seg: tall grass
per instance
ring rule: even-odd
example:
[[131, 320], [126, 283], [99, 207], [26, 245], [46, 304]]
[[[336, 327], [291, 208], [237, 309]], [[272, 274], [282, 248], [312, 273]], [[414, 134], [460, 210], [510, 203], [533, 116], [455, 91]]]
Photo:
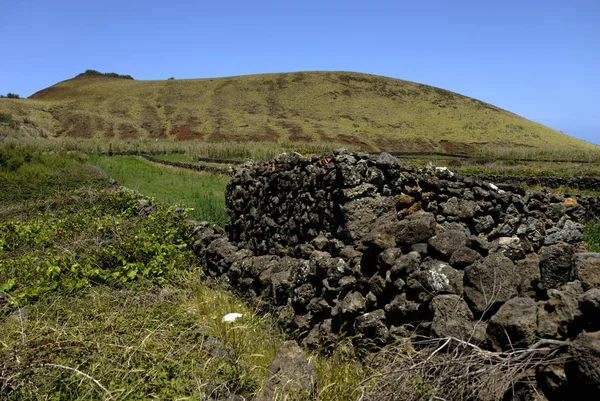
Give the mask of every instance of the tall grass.
[[83, 186], [98, 188], [108, 186], [108, 179], [99, 171], [87, 163], [87, 156], [79, 153], [64, 151], [42, 151], [30, 146], [20, 146], [12, 144], [4, 145], [0, 143], [0, 205], [6, 205], [18, 203], [28, 200], [36, 199]]
[[537, 147], [491, 146], [487, 147], [485, 146], [474, 152], [475, 156], [491, 159], [515, 160], [524, 159], [528, 160], [555, 161], [559, 160], [566, 161], [600, 163], [600, 146], [585, 148], [561, 147], [560, 146], [543, 148]]
[[117, 157], [101, 156], [91, 156], [90, 160], [97, 165], [110, 176], [126, 187], [137, 191], [145, 196], [154, 197], [159, 201], [194, 209], [188, 213], [191, 219], [203, 220], [222, 225], [229, 219], [225, 212], [225, 203], [224, 192], [228, 177], [222, 175], [202, 172], [197, 172], [169, 166], [157, 165], [136, 156], [121, 156]]
[[20, 135], [18, 131], [7, 131], [3, 142], [21, 145], [32, 146], [45, 151], [76, 151], [96, 155], [106, 155], [125, 152], [163, 154], [171, 154], [184, 153], [193, 157], [204, 157], [243, 160], [268, 160], [283, 152], [298, 152], [302, 154], [317, 154], [329, 152], [335, 149], [346, 148], [352, 150], [359, 150], [358, 148], [334, 142], [292, 142], [288, 141], [270, 142], [252, 142], [248, 143], [228, 142], [184, 141], [147, 139], [125, 140], [90, 139], [72, 138], [43, 138]]

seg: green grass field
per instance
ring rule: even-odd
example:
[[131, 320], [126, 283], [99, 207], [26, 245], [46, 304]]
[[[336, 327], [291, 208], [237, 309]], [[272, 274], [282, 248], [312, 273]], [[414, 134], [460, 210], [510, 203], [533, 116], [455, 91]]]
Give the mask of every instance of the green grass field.
[[93, 156], [89, 159], [97, 165], [111, 177], [126, 187], [139, 192], [145, 196], [154, 197], [159, 201], [194, 209], [189, 212], [190, 218], [197, 220], [204, 220], [221, 225], [225, 224], [227, 217], [225, 210], [224, 190], [229, 177], [223, 175], [192, 171], [179, 168], [155, 164], [135, 156], [120, 156], [116, 157], [102, 156]]
[[[0, 400], [132, 400], [165, 399], [194, 400], [221, 399], [232, 393], [248, 399], [260, 392], [268, 366], [280, 345], [290, 336], [279, 329], [275, 317], [259, 313], [244, 301], [203, 277], [199, 262], [190, 250], [190, 236], [183, 222], [186, 216], [167, 205], [160, 205], [148, 216], [138, 214], [138, 196], [129, 191], [113, 191], [104, 176], [101, 185], [90, 186], [80, 178], [91, 172], [94, 180], [98, 175], [97, 169], [85, 169], [86, 159], [65, 153], [56, 155], [43, 165], [50, 178], [61, 172], [65, 165], [82, 173], [69, 186], [58, 191], [51, 185], [42, 186], [39, 192], [22, 194], [18, 205], [6, 198], [0, 199]], [[361, 392], [358, 384], [372, 372], [372, 368], [362, 362], [348, 342], [328, 356], [315, 354], [309, 355], [317, 367], [320, 384], [319, 398], [323, 400], [355, 400]], [[180, 170], [157, 166], [163, 172], [157, 172], [137, 158], [116, 157], [112, 159], [96, 158], [97, 162], [118, 171], [133, 167], [140, 174], [124, 173], [123, 177], [130, 180], [148, 180], [146, 188], [159, 187], [181, 174]], [[26, 159], [19, 168], [35, 163], [35, 149], [1, 148], [4, 160]], [[211, 182], [211, 175], [195, 174], [178, 180], [207, 181], [213, 189], [224, 181]], [[243, 313], [243, 317], [234, 324], [222, 323], [221, 318], [229, 312]], [[28, 175], [15, 173], [11, 183], [26, 182]], [[153, 181], [155, 173], [162, 179]]]

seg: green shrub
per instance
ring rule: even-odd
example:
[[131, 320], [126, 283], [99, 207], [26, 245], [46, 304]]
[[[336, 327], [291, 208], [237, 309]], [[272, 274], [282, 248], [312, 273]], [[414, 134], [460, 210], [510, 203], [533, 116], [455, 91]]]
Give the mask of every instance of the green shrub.
[[585, 240], [589, 247], [590, 252], [600, 252], [600, 220], [590, 220], [587, 225]]
[[6, 145], [0, 144], [0, 206], [12, 205], [49, 196], [58, 193], [82, 187], [102, 188], [108, 185], [108, 179], [92, 166], [86, 163], [88, 158], [82, 153], [63, 151], [58, 152], [54, 151], [46, 152], [38, 150], [30, 146], [17, 145], [10, 143]]
[[13, 129], [17, 129], [19, 126], [19, 122], [13, 118], [12, 114], [7, 112], [0, 112], [0, 124], [4, 124]]
[[165, 205], [155, 205], [153, 212], [148, 215], [139, 215], [137, 202], [138, 196], [128, 191], [113, 191], [105, 190], [98, 193], [77, 191], [69, 193], [67, 202], [55, 213], [37, 213], [25, 219], [21, 216], [0, 223], [0, 292], [7, 293], [13, 304], [20, 304], [49, 291], [59, 291], [67, 293], [96, 284], [122, 285], [141, 279], [161, 284], [167, 276], [193, 259], [187, 243], [189, 237], [185, 223], [186, 214], [173, 211], [172, 207]]
[[103, 73], [100, 72], [96, 70], [91, 69], [87, 69], [84, 73], [86, 75], [105, 76], [103, 77], [113, 78], [128, 79], [133, 80], [134, 78], [130, 75], [121, 75], [113, 72]]

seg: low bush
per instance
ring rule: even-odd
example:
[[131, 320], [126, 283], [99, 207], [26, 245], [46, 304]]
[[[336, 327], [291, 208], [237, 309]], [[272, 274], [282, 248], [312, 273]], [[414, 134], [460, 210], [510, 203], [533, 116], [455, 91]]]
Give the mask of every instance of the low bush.
[[187, 250], [187, 228], [183, 223], [186, 214], [174, 212], [172, 207], [165, 205], [154, 206], [154, 211], [147, 216], [138, 214], [137, 196], [131, 192], [105, 190], [100, 192], [76, 191], [64, 195], [70, 198], [56, 213], [37, 213], [26, 217], [20, 216], [0, 223], [0, 292], [6, 293], [13, 304], [22, 304], [44, 293], [57, 290], [66, 293], [96, 284], [110, 284], [119, 286], [140, 278], [159, 283], [178, 266], [179, 270], [186, 265], [186, 260], [193, 259]]
[[19, 126], [19, 122], [13, 118], [12, 114], [7, 112], [0, 112], [0, 126], [5, 125], [13, 129], [17, 129]]
[[104, 73], [102, 73], [96, 70], [91, 69], [87, 69], [84, 73], [86, 75], [105, 76], [103, 77], [113, 78], [128, 79], [133, 80], [134, 78], [130, 75], [123, 75], [112, 72]]
[[5, 145], [0, 144], [0, 206], [20, 203], [25, 201], [37, 199], [84, 186], [99, 188], [106, 187], [108, 180], [101, 172], [87, 163], [87, 156], [77, 152], [63, 151], [41, 151], [31, 146], [24, 146], [11, 143]]

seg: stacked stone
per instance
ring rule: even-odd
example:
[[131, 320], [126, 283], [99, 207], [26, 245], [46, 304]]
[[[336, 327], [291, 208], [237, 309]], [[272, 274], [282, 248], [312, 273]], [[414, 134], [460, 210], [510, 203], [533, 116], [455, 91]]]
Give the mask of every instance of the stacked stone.
[[525, 184], [533, 186], [540, 186], [548, 188], [558, 188], [563, 187], [574, 188], [579, 190], [600, 191], [600, 178], [588, 176], [568, 177], [531, 176], [512, 176], [490, 175], [478, 175], [479, 178], [488, 181], [504, 184]]
[[519, 184], [505, 184], [500, 187], [476, 177], [458, 177], [445, 168], [429, 168], [421, 169], [401, 166], [398, 160], [388, 154], [373, 155], [340, 151], [324, 157], [304, 158], [297, 154], [284, 154], [269, 163], [251, 163], [237, 170], [228, 186], [226, 198], [231, 221], [228, 227], [229, 239], [240, 247], [252, 250], [256, 254], [304, 253], [301, 248], [319, 236], [325, 236], [328, 240], [341, 241], [339, 246], [360, 244], [372, 226], [379, 226], [378, 219], [387, 224], [391, 221], [400, 220], [420, 209], [432, 213], [437, 223], [467, 231], [469, 235], [480, 236], [490, 241], [503, 236], [516, 236], [529, 241], [534, 249], [564, 240], [571, 242], [581, 242], [583, 228], [576, 223], [588, 216], [600, 215], [597, 198], [571, 198], [540, 191], [526, 192]]
[[[222, 279], [257, 304], [275, 309], [290, 328], [300, 330], [305, 346], [333, 342], [342, 334], [354, 335], [381, 344], [406, 336], [456, 337], [497, 351], [528, 347], [541, 339], [564, 340], [586, 337], [579, 342], [593, 348], [586, 336], [600, 329], [600, 254], [583, 252], [584, 226], [579, 222], [590, 216], [598, 216], [596, 198], [571, 198], [540, 191], [526, 192], [518, 185], [498, 186], [475, 177], [458, 177], [446, 168], [418, 168], [402, 166], [397, 159], [387, 154], [375, 155], [340, 151], [324, 157], [305, 158], [297, 154], [282, 155], [269, 163], [251, 163], [237, 170], [227, 188], [226, 201], [231, 220], [226, 232], [203, 223], [195, 226], [195, 251], [204, 258], [207, 273]], [[558, 376], [569, 370], [599, 369], [598, 364], [588, 363], [583, 367], [560, 366]], [[556, 391], [567, 391], [564, 383], [551, 383]]]

